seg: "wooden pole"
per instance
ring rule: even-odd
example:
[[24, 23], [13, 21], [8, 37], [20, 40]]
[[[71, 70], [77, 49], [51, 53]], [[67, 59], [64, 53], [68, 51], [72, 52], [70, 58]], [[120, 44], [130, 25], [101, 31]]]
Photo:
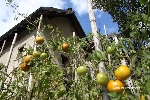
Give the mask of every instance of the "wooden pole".
[[[108, 56], [109, 66], [111, 66], [111, 61], [112, 63], [111, 59], [111, 55], [109, 53]], [[108, 35], [106, 30], [106, 26], [104, 24], [104, 30], [106, 37], [107, 39], [108, 37]], [[112, 76], [108, 76], [111, 78], [109, 79], [113, 79], [113, 77]], [[113, 73], [108, 74], [110, 75], [111, 74]]]
[[5, 69], [7, 73], [7, 70], [11, 56], [13, 48], [15, 44], [17, 36], [17, 33], [15, 33], [15, 35], [10, 49], [7, 61], [5, 67], [6, 65], [6, 69]]
[[5, 39], [4, 41], [0, 52], [0, 56], [1, 55], [5, 45], [6, 41]]
[[[29, 81], [28, 85], [29, 83], [28, 90], [29, 91], [30, 91], [32, 87], [33, 76], [31, 72], [30, 74]], [[35, 40], [37, 36], [38, 36], [40, 32], [41, 23], [43, 18], [43, 14], [42, 16], [41, 14], [40, 19], [37, 31], [37, 35], [35, 36]], [[34, 51], [36, 51], [36, 50], [37, 45], [35, 41], [34, 43]]]
[[[77, 74], [76, 69], [75, 72], [75, 81], [77, 84]], [[75, 69], [77, 68], [76, 59], [74, 59], [74, 61]], [[75, 32], [73, 32], [73, 37], [75, 37]], [[75, 46], [75, 41], [74, 44]]]
[[[96, 21], [94, 15], [91, 2], [90, 0], [87, 0], [87, 7], [88, 9], [90, 22], [92, 30], [93, 38], [94, 38], [95, 50], [102, 51], [102, 49], [98, 39], [99, 33], [98, 35], [98, 30], [96, 25]], [[107, 88], [103, 86], [102, 88], [103, 90], [102, 96], [103, 100], [110, 100], [109, 96], [107, 94]], [[106, 68], [105, 70], [104, 62], [100, 62], [98, 66], [99, 66], [99, 71], [103, 71], [101, 72], [106, 73]]]
[[[107, 39], [108, 37], [106, 30], [106, 26], [104, 24], [104, 30], [106, 37]], [[109, 65], [111, 65], [111, 63], [110, 54], [108, 54]]]

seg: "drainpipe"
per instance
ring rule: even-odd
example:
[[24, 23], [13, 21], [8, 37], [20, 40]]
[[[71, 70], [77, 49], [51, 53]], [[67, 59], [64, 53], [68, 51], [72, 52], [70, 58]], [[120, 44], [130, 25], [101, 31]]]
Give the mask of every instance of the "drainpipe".
[[18, 34], [16, 32], [15, 35], [10, 49], [7, 61], [5, 67], [6, 65], [6, 69], [5, 69], [7, 73], [7, 70], [11, 56], [13, 48], [15, 44], [16, 40]]

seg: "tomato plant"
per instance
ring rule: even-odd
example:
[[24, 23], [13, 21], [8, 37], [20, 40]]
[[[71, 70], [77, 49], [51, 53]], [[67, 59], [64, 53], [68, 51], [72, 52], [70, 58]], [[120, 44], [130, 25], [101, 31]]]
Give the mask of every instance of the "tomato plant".
[[[94, 50], [93, 34], [89, 34], [84, 38], [79, 38], [78, 36], [74, 36], [64, 37], [62, 32], [58, 28], [54, 29], [51, 25], [44, 26], [52, 30], [54, 30], [55, 34], [51, 34], [51, 39], [44, 42], [44, 37], [43, 35], [36, 38], [35, 41], [38, 44], [43, 44], [37, 46], [36, 50], [35, 52], [33, 46], [27, 47], [29, 48], [24, 48], [23, 54], [19, 61], [23, 61], [24, 64], [20, 63], [19, 67], [14, 68], [10, 74], [7, 74], [5, 70], [6, 66], [0, 64], [0, 79], [2, 80], [0, 86], [0, 100], [6, 99], [7, 100], [11, 100], [13, 99], [18, 100], [22, 99], [29, 100], [33, 99], [38, 100], [40, 99], [45, 100], [56, 100], [60, 99], [73, 100], [102, 100], [102, 86], [108, 89], [108, 94], [112, 100], [137, 100], [141, 98], [147, 99], [147, 97], [150, 93], [150, 75], [149, 71], [150, 67], [150, 52], [148, 48], [149, 44], [149, 34], [148, 36], [150, 19], [146, 14], [141, 14], [137, 13], [133, 15], [131, 14], [130, 20], [133, 20], [125, 27], [131, 27], [132, 31], [130, 34], [130, 37], [118, 37], [118, 43], [115, 43], [114, 40], [106, 38], [106, 36], [101, 34], [97, 37], [100, 42], [102, 52]], [[136, 95], [131, 91], [133, 87], [132, 88], [124, 84], [130, 76], [134, 84]], [[139, 21], [147, 24], [147, 29], [139, 28], [135, 25], [138, 25]], [[99, 67], [101, 67], [102, 62], [107, 71], [107, 74], [102, 73]], [[29, 91], [27, 89], [29, 85], [29, 77], [32, 73], [33, 80]], [[126, 64], [125, 65], [121, 62], [124, 60]], [[89, 45], [88, 41], [92, 41]], [[23, 72], [26, 71], [26, 73]]]

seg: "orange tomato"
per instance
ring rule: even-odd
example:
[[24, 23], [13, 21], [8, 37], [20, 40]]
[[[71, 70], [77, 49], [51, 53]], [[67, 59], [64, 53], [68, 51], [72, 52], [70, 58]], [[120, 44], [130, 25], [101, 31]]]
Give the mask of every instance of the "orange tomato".
[[21, 69], [26, 72], [27, 71], [30, 69], [30, 66], [26, 65], [23, 64], [25, 63], [21, 63], [20, 66]]
[[69, 46], [69, 44], [65, 43], [62, 44], [62, 49], [64, 50], [68, 50]]
[[107, 88], [109, 92], [113, 92], [116, 91], [118, 93], [122, 93], [124, 90], [124, 84], [119, 80], [110, 80], [107, 85]]
[[119, 66], [115, 72], [115, 75], [118, 80], [125, 80], [129, 77], [131, 73], [129, 68], [127, 66], [121, 65], [120, 68]]
[[41, 44], [44, 43], [44, 38], [42, 36], [38, 36], [40, 37], [37, 37], [35, 41], [37, 44]]
[[30, 59], [34, 57], [33, 55], [27, 55], [24, 59], [24, 61], [26, 64], [30, 62]]

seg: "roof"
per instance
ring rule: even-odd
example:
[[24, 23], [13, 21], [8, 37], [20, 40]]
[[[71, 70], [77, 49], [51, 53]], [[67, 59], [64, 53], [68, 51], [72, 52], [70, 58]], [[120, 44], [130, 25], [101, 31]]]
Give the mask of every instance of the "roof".
[[[41, 7], [38, 9], [27, 17], [27, 18], [29, 21], [33, 21], [38, 18], [42, 15], [43, 15], [43, 17], [53, 18], [56, 17], [68, 17], [68, 18], [72, 23], [73, 24], [75, 29], [78, 36], [82, 38], [86, 36], [85, 33], [82, 28], [76, 16], [75, 17], [75, 13], [76, 12], [72, 11], [72, 8], [69, 8], [66, 10], [59, 9], [51, 7]], [[15, 33], [19, 33], [24, 30], [25, 30], [28, 24], [29, 24], [25, 18], [24, 20], [23, 20], [19, 23], [13, 27], [13, 28], [8, 31], [3, 35], [0, 38], [0, 48], [2, 45], [4, 40], [6, 40], [6, 41], [10, 39], [11, 38], [13, 38]]]

